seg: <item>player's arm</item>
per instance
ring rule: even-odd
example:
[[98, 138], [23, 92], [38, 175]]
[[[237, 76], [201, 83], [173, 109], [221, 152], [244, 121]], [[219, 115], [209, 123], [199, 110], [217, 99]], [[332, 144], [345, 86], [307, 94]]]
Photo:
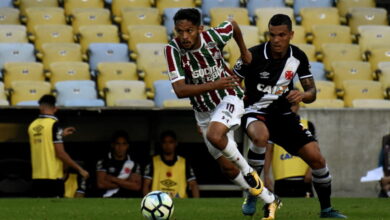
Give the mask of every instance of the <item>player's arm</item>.
[[152, 179], [146, 178], [144, 178], [143, 181], [142, 191], [144, 196], [150, 192], [151, 191]]
[[272, 191], [273, 191], [273, 186], [270, 175], [270, 169], [272, 162], [274, 146], [273, 144], [267, 144], [265, 156], [264, 169], [264, 178], [265, 186]]
[[127, 179], [122, 179], [112, 176], [109, 178], [112, 182], [113, 183], [118, 185], [119, 187], [124, 188], [130, 190], [137, 191], [141, 190], [141, 182], [142, 178], [140, 174], [136, 173], [132, 173]]
[[243, 39], [242, 33], [240, 28], [236, 21], [232, 20], [231, 23], [233, 27], [233, 37], [237, 44], [240, 50], [241, 56], [241, 58], [244, 64], [248, 64], [251, 63], [252, 59], [252, 55], [250, 51], [247, 48]]
[[300, 80], [300, 81], [304, 90], [304, 92], [301, 92], [297, 90], [291, 90], [287, 97], [286, 97], [290, 103], [298, 103], [302, 102], [307, 103], [311, 103], [315, 101], [316, 99], [316, 90], [315, 83], [313, 77], [309, 77], [301, 79]]
[[119, 187], [118, 184], [115, 183], [110, 180], [111, 175], [108, 174], [104, 171], [99, 171], [99, 169], [96, 173], [97, 177], [97, 187], [100, 189], [114, 189]]
[[195, 198], [199, 198], [200, 196], [199, 188], [196, 180], [195, 179], [190, 181], [189, 180], [188, 185], [190, 190], [192, 194], [192, 197]]
[[79, 172], [82, 177], [86, 179], [89, 177], [89, 173], [76, 163], [69, 155], [65, 150], [64, 147], [63, 143], [54, 143], [55, 153], [56, 157], [62, 161], [65, 164], [70, 167], [71, 167]]

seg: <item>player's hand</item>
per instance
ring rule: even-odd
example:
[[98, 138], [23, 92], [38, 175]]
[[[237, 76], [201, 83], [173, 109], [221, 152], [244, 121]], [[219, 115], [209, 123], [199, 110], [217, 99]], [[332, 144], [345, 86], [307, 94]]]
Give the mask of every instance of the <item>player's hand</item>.
[[245, 51], [245, 52], [241, 54], [241, 58], [243, 62], [243, 64], [250, 64], [252, 61], [252, 53], [248, 50]]
[[291, 90], [289, 94], [286, 96], [288, 97], [286, 97], [289, 102], [294, 104], [298, 104], [302, 101], [304, 97], [304, 93], [297, 90]]
[[213, 82], [214, 84], [214, 89], [216, 90], [229, 88], [233, 88], [240, 85], [239, 84], [240, 79], [236, 76], [229, 76], [227, 77], [223, 77]]
[[89, 174], [88, 171], [85, 170], [81, 168], [79, 172], [81, 176], [85, 179], [88, 179], [89, 178]]
[[72, 134], [75, 133], [76, 130], [75, 127], [68, 127], [63, 130], [63, 135], [64, 137]]

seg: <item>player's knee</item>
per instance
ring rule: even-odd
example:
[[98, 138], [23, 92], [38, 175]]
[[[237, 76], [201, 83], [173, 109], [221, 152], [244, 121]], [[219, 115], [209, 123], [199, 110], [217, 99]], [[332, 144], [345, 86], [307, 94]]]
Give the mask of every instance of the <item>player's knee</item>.
[[326, 167], [326, 162], [324, 158], [322, 157], [320, 157], [315, 160], [311, 162], [311, 168], [314, 169], [320, 169]]
[[253, 144], [258, 147], [262, 147], [267, 146], [268, 142], [268, 136], [266, 135], [259, 136], [261, 135], [257, 136], [253, 138], [252, 139]]
[[206, 138], [207, 136], [208, 141], [214, 145], [212, 146], [219, 148], [219, 145], [220, 147], [222, 140], [223, 142], [223, 135], [217, 132], [207, 132]]

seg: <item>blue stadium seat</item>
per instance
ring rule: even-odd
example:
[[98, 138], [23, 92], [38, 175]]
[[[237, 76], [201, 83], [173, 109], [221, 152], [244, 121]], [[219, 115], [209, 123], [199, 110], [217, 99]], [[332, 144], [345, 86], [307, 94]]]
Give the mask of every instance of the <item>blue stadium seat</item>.
[[233, 7], [240, 7], [240, 0], [203, 0], [201, 8], [204, 19], [203, 19], [205, 24], [209, 24], [210, 22], [210, 9], [213, 8]]
[[285, 0], [247, 0], [247, 7], [246, 5], [249, 15], [249, 16], [253, 18], [255, 15], [255, 10], [259, 8], [263, 8], [270, 7], [276, 8], [285, 7]]
[[22, 101], [17, 103], [16, 105], [19, 106], [39, 106], [39, 105], [38, 101], [34, 100], [32, 101]]
[[173, 89], [171, 82], [168, 80], [158, 80], [154, 82], [154, 89], [155, 93], [154, 100], [156, 107], [166, 107], [166, 104], [163, 103], [167, 101], [178, 100], [184, 100], [189, 102], [188, 99], [179, 99], [176, 95]]
[[13, 0], [1, 0], [0, 3], [0, 8], [9, 7], [14, 7], [13, 4]]
[[[301, 8], [318, 7], [332, 7], [334, 1], [332, 0], [294, 0], [294, 7], [293, 5], [294, 10], [294, 14], [297, 16], [299, 16], [299, 15]], [[300, 17], [297, 17], [296, 20], [299, 21], [300, 21]]]
[[95, 82], [88, 80], [82, 80], [78, 81], [68, 81], [56, 82], [55, 89], [57, 93], [57, 105], [62, 106], [78, 106], [99, 107], [104, 106], [104, 101], [97, 98], [97, 93], [95, 87]]
[[167, 8], [165, 9], [164, 10], [164, 15], [163, 13], [164, 20], [164, 26], [165, 26], [167, 30], [167, 34], [172, 37], [174, 32], [174, 23], [173, 18], [176, 13], [180, 8]]
[[[36, 61], [34, 53], [34, 47], [32, 44], [28, 43], [0, 43], [0, 70], [4, 68], [4, 64], [7, 62], [34, 62]], [[0, 78], [2, 75], [2, 73], [0, 73]]]
[[[319, 62], [310, 62], [310, 66], [311, 66], [310, 70], [312, 74], [315, 81], [330, 81], [326, 78], [326, 74], [323, 63]], [[297, 76], [295, 77], [294, 78], [294, 84], [295, 84], [299, 81], [299, 77]]]
[[130, 61], [128, 48], [126, 44], [120, 43], [91, 43], [88, 50], [89, 62], [89, 63], [92, 73], [97, 70], [97, 67], [98, 63], [103, 62], [128, 62]]

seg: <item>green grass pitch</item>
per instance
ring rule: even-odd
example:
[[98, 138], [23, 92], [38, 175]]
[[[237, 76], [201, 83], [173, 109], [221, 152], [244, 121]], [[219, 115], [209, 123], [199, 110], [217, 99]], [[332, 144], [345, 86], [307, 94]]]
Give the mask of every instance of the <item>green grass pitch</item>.
[[[69, 220], [80, 219], [97, 220], [95, 219], [114, 220], [124, 219], [133, 220], [141, 220], [143, 219], [140, 213], [140, 203], [141, 199], [0, 199], [0, 219], [5, 220], [24, 219], [22, 220], [35, 219], [39, 220], [48, 219], [64, 219]], [[173, 220], [249, 220], [255, 219], [260, 220], [262, 216], [261, 208], [263, 204], [258, 203], [258, 212], [253, 217], [243, 216], [241, 213], [242, 198], [204, 198], [200, 199], [174, 199], [175, 208]], [[333, 198], [333, 206], [348, 215], [348, 219], [375, 220], [390, 220], [390, 199], [364, 198]], [[297, 220], [318, 219], [319, 205], [316, 199], [283, 199], [283, 207], [277, 212], [277, 220]]]

